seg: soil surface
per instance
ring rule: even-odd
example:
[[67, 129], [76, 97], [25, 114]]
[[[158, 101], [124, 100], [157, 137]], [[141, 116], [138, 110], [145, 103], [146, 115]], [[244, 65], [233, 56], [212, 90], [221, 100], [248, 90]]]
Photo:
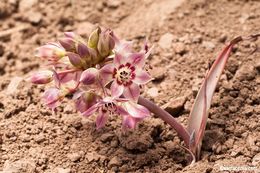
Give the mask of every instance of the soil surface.
[[[35, 48], [47, 42], [56, 40], [65, 31], [73, 31], [86, 37], [96, 25], [112, 28], [122, 38], [134, 40], [137, 50], [147, 37], [150, 45], [156, 46], [149, 61], [151, 67], [150, 72], [155, 79], [147, 85], [143, 92], [144, 96], [162, 106], [170, 102], [167, 109], [180, 122], [186, 125], [190, 109], [209, 64], [213, 62], [216, 56], [228, 41], [239, 35], [247, 35], [260, 32], [260, 0], [195, 0], [191, 1], [169, 0], [94, 0], [77, 1], [73, 0], [0, 0], [0, 169], [2, 173], [23, 173], [43, 172], [48, 173], [121, 172], [214, 173], [232, 167], [241, 168], [242, 172], [260, 172], [260, 53], [250, 54], [260, 43], [259, 41], [242, 43], [235, 47], [222, 76], [214, 96], [202, 149], [201, 160], [192, 165], [188, 165], [188, 153], [182, 148], [183, 144], [172, 128], [154, 115], [141, 123], [136, 130], [123, 132], [120, 119], [112, 118], [102, 130], [96, 130], [94, 120], [81, 117], [74, 109], [74, 104], [67, 99], [57, 110], [55, 115], [41, 103], [41, 96], [44, 90], [44, 86], [36, 86], [26, 82], [21, 82], [16, 93], [8, 94], [8, 85], [14, 77], [25, 77], [31, 72], [41, 68], [41, 61], [34, 57]], [[251, 168], [251, 171], [244, 170]]]

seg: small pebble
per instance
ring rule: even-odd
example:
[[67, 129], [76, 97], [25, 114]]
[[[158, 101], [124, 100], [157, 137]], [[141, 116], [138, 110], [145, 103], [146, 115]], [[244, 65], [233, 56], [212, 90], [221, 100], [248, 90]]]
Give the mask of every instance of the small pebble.
[[173, 34], [169, 33], [165, 33], [165, 34], [161, 36], [159, 42], [158, 41], [159, 46], [163, 49], [170, 49], [172, 45], [173, 38], [174, 38]]
[[207, 41], [203, 41], [202, 44], [202, 46], [206, 48], [208, 50], [212, 50], [210, 51], [214, 50], [215, 46], [216, 45], [212, 42]]
[[115, 166], [117, 167], [121, 165], [121, 160], [116, 156], [114, 157], [110, 160], [108, 164], [108, 168], [111, 168]]
[[37, 135], [34, 139], [36, 141], [34, 142], [40, 143], [44, 141], [45, 141], [45, 136], [42, 134]]
[[163, 106], [164, 109], [172, 115], [175, 116], [173, 115], [178, 115], [183, 109], [184, 111], [184, 106], [186, 102], [187, 98], [185, 97], [181, 97], [171, 100]]
[[147, 94], [151, 97], [157, 97], [159, 93], [158, 92], [158, 88], [154, 87], [151, 88], [147, 90]]
[[76, 162], [80, 160], [82, 156], [80, 153], [70, 153], [72, 154], [68, 154], [68, 158], [73, 162]]
[[66, 169], [62, 168], [56, 168], [57, 172], [58, 173], [71, 173], [71, 169], [67, 168]]

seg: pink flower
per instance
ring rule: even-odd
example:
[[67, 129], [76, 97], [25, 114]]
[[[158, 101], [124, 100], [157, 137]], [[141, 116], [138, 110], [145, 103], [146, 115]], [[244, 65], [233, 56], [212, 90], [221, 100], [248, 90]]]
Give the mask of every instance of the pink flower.
[[111, 81], [113, 81], [111, 85], [111, 93], [113, 97], [119, 97], [123, 94], [124, 97], [129, 99], [132, 100], [137, 101], [138, 98], [140, 94], [140, 90], [139, 85], [145, 84], [151, 80], [150, 76], [146, 71], [142, 69], [144, 67], [145, 63], [145, 53], [131, 53], [127, 56], [123, 56], [120, 54], [116, 53], [115, 56], [113, 63], [105, 65], [100, 71], [100, 75], [103, 80], [104, 83], [106, 84]]
[[51, 109], [53, 110], [58, 106], [59, 102], [60, 101], [64, 98], [65, 94], [66, 93], [62, 93], [61, 90], [60, 90], [56, 88], [50, 88], [45, 91], [43, 96], [43, 100], [46, 106], [47, 106]]
[[98, 112], [98, 115], [96, 121], [96, 125], [97, 129], [98, 129], [104, 126], [107, 121], [109, 116], [114, 115], [118, 115], [122, 114], [124, 115], [129, 114], [120, 106], [119, 106], [118, 102], [122, 102], [126, 100], [122, 99], [115, 99], [110, 97], [106, 97], [102, 100], [101, 100], [94, 105], [89, 108], [89, 109], [82, 113], [82, 115], [88, 117], [95, 113], [96, 112]]
[[76, 108], [78, 111], [82, 113], [86, 111], [92, 106], [97, 103], [98, 99], [100, 99], [98, 95], [97, 95], [93, 92], [89, 92], [80, 91], [76, 92], [73, 96], [73, 100], [75, 100]]
[[46, 71], [41, 71], [33, 74], [29, 79], [33, 84], [46, 84], [52, 81], [53, 73], [51, 71], [45, 70]]
[[101, 100], [89, 108], [89, 109], [82, 113], [82, 115], [88, 117], [95, 113], [95, 112], [99, 112], [96, 121], [96, 125], [98, 129], [104, 126], [109, 116], [116, 115], [121, 115], [123, 119], [122, 126], [128, 128], [135, 128], [136, 124], [140, 121], [149, 116], [150, 116], [150, 113], [148, 109], [138, 104], [122, 98], [116, 98], [106, 97], [102, 100]]
[[123, 127], [130, 128], [132, 129], [135, 128], [137, 123], [141, 121], [145, 118], [149, 116], [150, 116], [150, 111], [146, 108], [145, 107], [134, 102], [126, 102], [124, 103], [123, 104], [123, 108], [129, 113], [124, 115], [123, 116], [123, 121], [122, 123]]
[[55, 43], [50, 43], [48, 44], [47, 44], [36, 49], [36, 53], [35, 56], [40, 57], [46, 59], [50, 61], [57, 61], [61, 58], [65, 56], [66, 52], [63, 47], [59, 44]]

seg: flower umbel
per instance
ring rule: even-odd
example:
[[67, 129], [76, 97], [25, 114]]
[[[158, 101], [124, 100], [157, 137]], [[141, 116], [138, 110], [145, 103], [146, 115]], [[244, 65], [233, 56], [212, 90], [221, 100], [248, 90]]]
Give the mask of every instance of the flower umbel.
[[114, 116], [122, 117], [123, 127], [130, 128], [134, 128], [138, 122], [149, 116], [150, 112], [144, 107], [138, 104], [137, 101], [140, 94], [140, 86], [145, 84], [151, 80], [150, 75], [144, 70], [146, 57], [148, 56], [147, 51], [133, 52], [131, 42], [123, 41], [118, 39], [111, 30], [107, 29], [104, 30], [98, 27], [90, 35], [86, 40], [80, 36], [72, 32], [65, 32], [63, 37], [56, 43], [50, 43], [40, 47], [37, 49], [36, 56], [42, 58], [47, 61], [48, 70], [36, 73], [29, 80], [35, 84], [53, 84], [53, 86], [45, 91], [43, 98], [45, 105], [54, 110], [60, 103], [66, 95], [72, 95], [75, 102], [76, 108], [83, 116], [88, 117], [97, 112], [96, 124], [97, 128], [103, 127], [107, 121], [109, 117]]

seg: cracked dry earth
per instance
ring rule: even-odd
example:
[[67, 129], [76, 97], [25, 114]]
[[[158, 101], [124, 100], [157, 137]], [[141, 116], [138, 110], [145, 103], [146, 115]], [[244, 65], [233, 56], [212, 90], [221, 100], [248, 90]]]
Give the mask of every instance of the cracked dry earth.
[[260, 54], [250, 54], [260, 43], [259, 41], [241, 43], [234, 48], [218, 86], [214, 96], [202, 148], [201, 160], [194, 164], [189, 166], [187, 160], [188, 154], [181, 146], [182, 142], [172, 128], [154, 115], [140, 124], [135, 131], [121, 132], [121, 120], [112, 117], [106, 127], [97, 131], [94, 124], [94, 120], [81, 117], [75, 110], [73, 104], [67, 99], [57, 110], [55, 115], [41, 104], [41, 96], [44, 86], [35, 86], [22, 81], [14, 94], [7, 94], [7, 89], [10, 82], [16, 76], [25, 77], [32, 71], [36, 71], [41, 68], [41, 62], [33, 56], [35, 48], [49, 41], [54, 41], [65, 31], [73, 31], [86, 37], [96, 25], [112, 28], [122, 38], [133, 40], [137, 50], [141, 45], [147, 36], [150, 45], [156, 46], [148, 63], [152, 68], [148, 70], [154, 78], [143, 91], [142, 95], [165, 107], [178, 121], [186, 125], [191, 106], [208, 67], [227, 42], [238, 35], [247, 35], [260, 32], [260, 0], [196, 0], [192, 1], [184, 0], [100, 0], [92, 1], [60, 0], [56, 1], [46, 0], [0, 0], [0, 173], [42, 173], [135, 172], [196, 173], [212, 173], [223, 172], [220, 167], [227, 166], [253, 167], [253, 170], [239, 172], [260, 172]]

